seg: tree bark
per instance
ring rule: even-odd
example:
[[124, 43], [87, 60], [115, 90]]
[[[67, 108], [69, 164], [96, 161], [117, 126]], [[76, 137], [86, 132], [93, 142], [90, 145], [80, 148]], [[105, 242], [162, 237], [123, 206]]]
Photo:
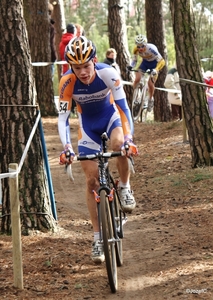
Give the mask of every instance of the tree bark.
[[[31, 55], [32, 62], [51, 62], [50, 35], [50, 21], [48, 13], [48, 1], [38, 0], [24, 0], [24, 16], [27, 26], [28, 35], [30, 47]], [[34, 66], [33, 70], [35, 78], [38, 102], [42, 116], [53, 115], [57, 115], [54, 99], [54, 94], [53, 83], [52, 78], [51, 65], [46, 66]]]
[[[118, 0], [112, 0], [108, 2], [108, 27], [109, 39], [110, 47], [114, 48], [117, 52], [117, 62], [120, 67], [121, 71], [121, 76], [123, 80], [128, 81], [133, 81], [133, 74], [127, 72], [127, 67], [130, 63], [130, 54], [128, 48], [126, 28], [125, 15], [124, 8], [122, 4], [122, 1]], [[128, 104], [131, 105], [132, 98], [133, 94], [133, 90], [132, 86], [128, 85], [124, 85], [124, 89], [127, 97]]]
[[[194, 84], [190, 84], [180, 81], [182, 93], [182, 103], [186, 124], [188, 131], [192, 157], [192, 167], [205, 166], [209, 166], [213, 165], [213, 132], [212, 123], [209, 115], [204, 87]], [[170, 8], [172, 16], [176, 55], [177, 67], [180, 78], [191, 80], [198, 82], [203, 82], [200, 60], [196, 42], [196, 38], [195, 21], [193, 11], [192, 1], [188, 0], [183, 1], [179, 0], [170, 0]]]
[[[36, 101], [36, 94], [33, 74], [31, 64], [30, 54], [25, 21], [23, 18], [23, 10], [22, 1], [2, 0], [0, 8], [0, 26], [1, 32], [4, 32], [4, 41], [0, 48], [0, 55], [1, 59], [0, 70], [1, 77], [0, 88], [0, 173], [8, 173], [8, 169], [9, 163], [19, 163], [35, 122], [37, 116]], [[54, 224], [50, 206], [46, 176], [44, 169], [40, 139], [38, 128], [29, 148], [28, 154], [24, 162], [19, 178], [19, 194], [21, 206], [22, 233], [28, 233], [29, 229], [47, 230], [54, 228]], [[11, 229], [9, 189], [9, 178], [2, 179], [2, 209], [1, 232], [10, 233]]]
[[[166, 43], [164, 35], [164, 28], [162, 4], [162, 0], [155, 0], [153, 6], [153, 1], [147, 0], [145, 2], [146, 25], [147, 36], [148, 42], [156, 45], [160, 53], [167, 62]], [[154, 120], [157, 121], [166, 122], [171, 120], [171, 110], [168, 101], [167, 97], [167, 93], [156, 89], [154, 95]], [[167, 72], [167, 66], [165, 66], [160, 72], [157, 80], [155, 86], [158, 87], [164, 87], [164, 83]]]
[[[54, 26], [55, 28], [55, 42], [58, 60], [60, 60], [60, 57], [59, 46], [63, 32], [66, 27], [65, 17], [64, 10], [64, 4], [63, 0], [57, 0], [59, 1], [50, 0], [52, 1], [48, 1], [53, 4], [54, 9], [53, 12], [52, 17], [55, 22]], [[58, 80], [60, 81], [61, 75], [61, 69], [62, 69], [61, 65], [57, 65]]]

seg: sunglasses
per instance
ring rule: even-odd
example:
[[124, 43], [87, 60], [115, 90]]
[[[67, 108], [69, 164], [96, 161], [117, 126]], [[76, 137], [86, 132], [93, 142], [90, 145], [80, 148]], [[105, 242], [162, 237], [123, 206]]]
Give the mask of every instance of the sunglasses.
[[144, 45], [140, 45], [142, 46], [137, 46], [138, 49], [143, 48], [146, 46]]

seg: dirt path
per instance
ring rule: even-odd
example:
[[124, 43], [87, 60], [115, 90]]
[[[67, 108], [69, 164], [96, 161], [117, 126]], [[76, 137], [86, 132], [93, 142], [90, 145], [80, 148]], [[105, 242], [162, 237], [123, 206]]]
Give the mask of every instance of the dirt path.
[[[104, 264], [97, 266], [93, 264], [90, 258], [92, 235], [91, 225], [85, 201], [85, 187], [84, 178], [79, 163], [73, 163], [74, 184], [68, 179], [63, 169], [58, 163], [58, 156], [62, 148], [57, 132], [57, 124], [55, 118], [45, 118], [43, 122], [56, 200], [58, 219], [58, 232], [54, 234], [47, 234], [36, 233], [29, 237], [23, 237], [24, 283], [25, 291], [16, 291], [12, 286], [11, 237], [2, 237], [0, 244], [2, 251], [0, 258], [0, 293], [3, 299], [57, 299], [61, 298], [74, 300], [91, 299], [161, 300], [166, 299], [213, 299], [213, 243], [212, 232], [213, 224], [212, 183], [213, 177], [211, 168], [192, 170], [190, 166], [190, 153], [189, 144], [182, 144], [182, 123], [158, 124], [135, 124], [135, 139], [139, 148], [140, 154], [135, 160], [135, 167], [136, 173], [132, 178], [132, 185], [137, 203], [137, 207], [132, 214], [128, 215], [128, 221], [125, 227], [125, 237], [123, 241], [124, 257], [124, 265], [118, 269], [119, 288], [117, 294], [111, 294]], [[73, 141], [75, 140], [77, 121], [73, 120], [72, 125]]]

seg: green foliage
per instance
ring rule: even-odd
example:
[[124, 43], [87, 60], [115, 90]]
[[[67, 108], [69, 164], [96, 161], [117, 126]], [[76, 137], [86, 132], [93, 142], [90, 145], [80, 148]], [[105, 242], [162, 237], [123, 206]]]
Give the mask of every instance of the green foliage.
[[212, 1], [204, 0], [202, 1], [194, 1], [194, 5], [195, 21], [197, 36], [197, 41], [200, 58], [212, 58], [212, 59], [208, 59], [204, 61], [202, 61], [202, 66], [204, 70], [204, 71], [209, 70], [213, 70], [213, 57], [212, 51], [213, 47], [213, 15], [212, 13], [213, 9], [213, 5]]
[[[77, 1], [77, 6], [75, 9], [71, 6], [70, 1], [63, 0], [66, 4], [65, 8], [66, 22], [80, 23], [84, 27], [86, 35], [94, 42], [97, 48], [98, 59], [101, 63], [105, 57], [105, 53], [109, 45], [107, 30], [108, 0], [99, 1], [97, 0], [91, 1], [89, 0]], [[213, 49], [213, 17], [211, 13], [213, 10], [213, 4], [212, 0], [194, 0], [194, 9], [197, 32], [197, 40], [200, 58], [213, 58], [212, 49]], [[134, 39], [137, 34], [141, 33], [146, 35], [145, 12], [145, 1], [133, 0], [135, 1], [124, 1], [124, 7], [126, 15], [126, 19], [128, 42], [130, 52], [131, 54], [135, 44]], [[163, 3], [164, 25], [168, 59], [168, 68], [173, 67], [176, 61], [175, 52], [173, 31], [169, 6], [169, 0], [165, 0]], [[210, 59], [202, 63], [204, 70], [208, 69], [213, 70], [213, 60]], [[135, 10], [135, 15], [130, 14]]]
[[101, 36], [96, 25], [94, 25], [91, 29], [87, 35], [87, 37], [91, 39], [94, 43], [96, 45], [97, 51], [97, 57], [99, 62], [101, 62], [105, 59], [105, 55], [106, 51], [109, 47], [109, 41], [107, 33], [105, 33]]

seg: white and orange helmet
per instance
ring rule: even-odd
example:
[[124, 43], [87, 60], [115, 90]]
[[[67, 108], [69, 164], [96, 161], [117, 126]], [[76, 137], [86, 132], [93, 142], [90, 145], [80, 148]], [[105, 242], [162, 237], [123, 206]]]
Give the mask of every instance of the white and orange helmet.
[[65, 58], [67, 62], [71, 65], [78, 65], [83, 64], [95, 57], [96, 53], [96, 48], [92, 41], [87, 39], [85, 36], [79, 36], [81, 37], [76, 37], [72, 38], [68, 44], [65, 49]]

